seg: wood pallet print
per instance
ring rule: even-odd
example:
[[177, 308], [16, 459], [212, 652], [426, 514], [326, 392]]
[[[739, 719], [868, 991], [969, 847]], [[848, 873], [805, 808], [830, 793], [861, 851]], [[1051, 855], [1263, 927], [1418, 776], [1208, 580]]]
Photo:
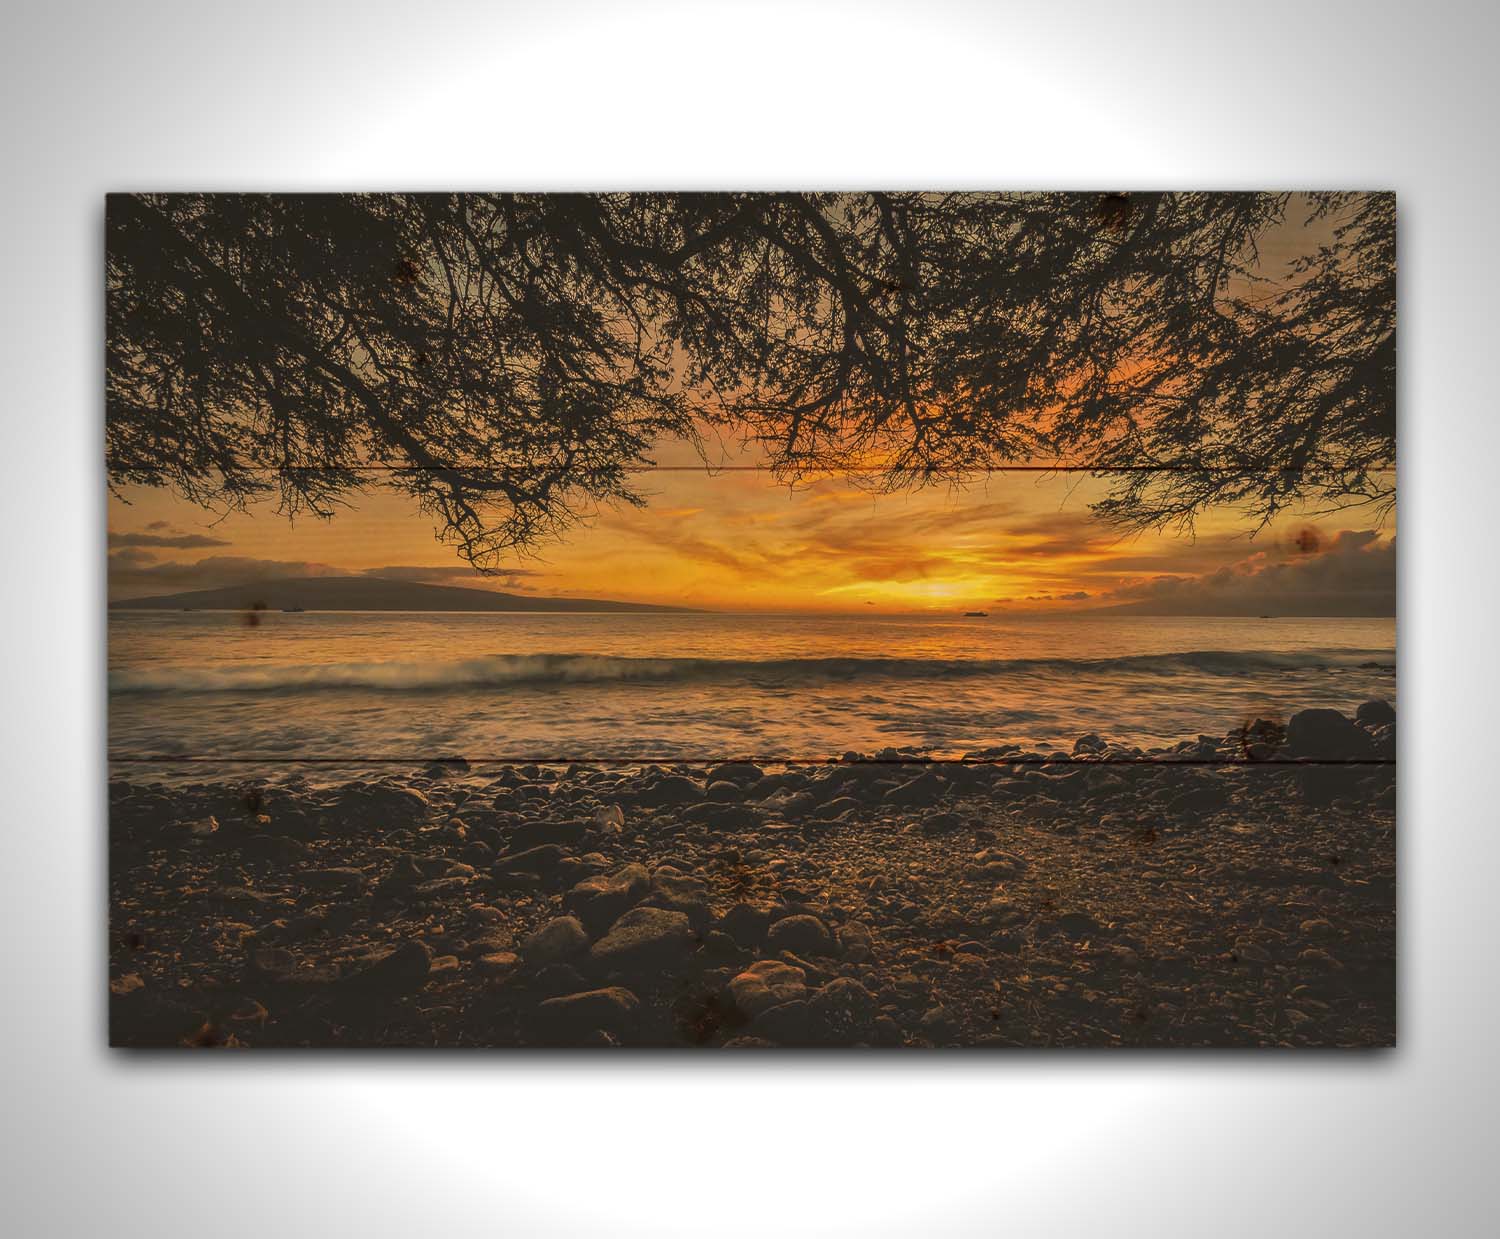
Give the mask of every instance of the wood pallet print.
[[1396, 1039], [1395, 199], [1387, 193], [116, 194], [106, 209], [111, 1044], [155, 1048], [385, 1047], [794, 1048], [1387, 1046]]

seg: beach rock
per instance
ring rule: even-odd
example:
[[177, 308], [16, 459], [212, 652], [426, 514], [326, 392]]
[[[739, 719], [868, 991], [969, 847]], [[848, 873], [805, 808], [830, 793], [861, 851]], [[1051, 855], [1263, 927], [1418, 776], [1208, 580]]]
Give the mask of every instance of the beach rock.
[[707, 778], [709, 783], [726, 782], [746, 787], [759, 782], [765, 776], [760, 767], [750, 763], [732, 762], [718, 765], [708, 772]]
[[518, 970], [522, 962], [520, 956], [515, 951], [503, 950], [480, 955], [475, 961], [475, 967], [481, 976], [488, 980], [495, 981], [506, 979]]
[[1212, 813], [1226, 806], [1229, 798], [1222, 781], [1205, 775], [1171, 799], [1167, 805], [1168, 812], [1177, 815], [1190, 815]]
[[1013, 901], [1002, 896], [994, 896], [979, 907], [979, 920], [986, 925], [1006, 926], [1015, 924], [1025, 919], [1024, 910]]
[[747, 806], [740, 804], [705, 802], [690, 806], [681, 812], [682, 821], [710, 826], [722, 830], [736, 830], [757, 825], [761, 820], [761, 815]]
[[836, 768], [827, 771], [815, 778], [809, 780], [803, 789], [816, 802], [821, 804], [843, 795], [852, 778], [852, 771]]
[[565, 857], [564, 849], [556, 844], [545, 844], [517, 852], [509, 852], [497, 858], [491, 870], [498, 875], [521, 872], [547, 874], [555, 870]]
[[1070, 802], [1078, 799], [1087, 793], [1090, 785], [1089, 781], [1095, 771], [1078, 769], [1064, 774], [1054, 774], [1038, 771], [1029, 772], [1027, 778], [1035, 789], [1059, 801]]
[[591, 935], [597, 936], [646, 895], [651, 888], [651, 879], [646, 869], [641, 864], [629, 864], [611, 874], [600, 874], [584, 879], [563, 896], [564, 911], [577, 918]]
[[218, 820], [214, 816], [211, 815], [182, 823], [184, 828], [190, 836], [201, 839], [210, 837], [218, 832], [220, 828]]
[[592, 822], [595, 828], [607, 834], [622, 832], [625, 822], [625, 818], [623, 810], [619, 804], [608, 804], [597, 809], [593, 815]]
[[321, 823], [315, 815], [300, 807], [286, 806], [278, 803], [275, 814], [261, 828], [265, 831], [287, 840], [300, 841], [310, 840], [321, 833]]
[[579, 956], [589, 948], [589, 937], [580, 921], [571, 915], [548, 920], [521, 943], [519, 953], [526, 963], [533, 967], [562, 962]]
[[695, 803], [703, 800], [704, 788], [693, 780], [681, 775], [668, 775], [658, 779], [638, 793], [638, 801], [643, 805], [651, 807], [662, 807]]
[[1370, 737], [1362, 728], [1336, 710], [1319, 708], [1301, 711], [1291, 716], [1287, 726], [1287, 751], [1292, 757], [1332, 760], [1365, 758], [1370, 756], [1372, 748]]
[[591, 984], [577, 967], [568, 963], [551, 963], [530, 973], [526, 978], [527, 990], [543, 999], [586, 991]]
[[495, 851], [488, 843], [479, 839], [474, 839], [463, 846], [458, 853], [466, 862], [477, 869], [489, 867], [495, 858]]
[[403, 942], [386, 952], [368, 957], [367, 961], [347, 978], [348, 985], [360, 989], [375, 992], [403, 992], [418, 988], [427, 978], [431, 971], [433, 953], [424, 942], [412, 939]]
[[1373, 728], [1396, 723], [1396, 710], [1384, 699], [1375, 699], [1364, 702], [1357, 708], [1355, 716], [1356, 722], [1368, 728]]
[[1367, 772], [1359, 767], [1309, 765], [1295, 771], [1296, 784], [1303, 800], [1307, 805], [1322, 806], [1330, 804], [1339, 799], [1356, 797], [1361, 777]]
[[416, 885], [425, 880], [425, 876], [413, 857], [408, 854], [400, 855], [376, 886], [375, 894], [383, 898], [408, 895]]
[[364, 887], [370, 875], [360, 868], [355, 868], [351, 865], [336, 865], [332, 868], [306, 868], [296, 875], [298, 880], [313, 891], [343, 891], [347, 894], [353, 894]]
[[600, 1031], [617, 1041], [634, 1040], [638, 1028], [641, 1003], [630, 989], [614, 986], [550, 998], [540, 1003], [536, 1013], [536, 1031], [539, 1036], [555, 1044], [590, 1044]]
[[834, 954], [833, 940], [823, 922], [811, 915], [801, 914], [785, 917], [776, 921], [770, 926], [767, 936], [767, 944], [775, 951], [787, 950], [797, 955], [828, 956]]
[[711, 964], [722, 964], [739, 959], [744, 953], [735, 941], [728, 934], [712, 929], [704, 933], [700, 950], [705, 962]]
[[938, 802], [947, 789], [947, 784], [936, 771], [928, 770], [912, 779], [899, 784], [885, 793], [884, 802], [896, 806], [928, 806]]
[[838, 796], [820, 805], [809, 814], [815, 820], [826, 821], [841, 817], [851, 812], [861, 810], [864, 806], [860, 800], [847, 796]]
[[469, 763], [462, 756], [444, 756], [433, 759], [422, 771], [426, 777], [436, 779], [456, 776], [469, 773], [470, 768]]
[[1073, 749], [1073, 755], [1097, 754], [1102, 753], [1109, 747], [1108, 742], [1096, 733], [1091, 732], [1079, 737], [1075, 742]]
[[999, 849], [992, 848], [979, 851], [972, 856], [971, 876], [984, 880], [999, 881], [1017, 877], [1026, 870], [1026, 862], [1016, 854]]
[[556, 845], [562, 848], [574, 847], [582, 841], [588, 829], [588, 824], [580, 820], [541, 819], [519, 823], [503, 840], [508, 853], [515, 855], [546, 845]]
[[867, 926], [858, 921], [849, 921], [838, 930], [838, 942], [843, 958], [850, 963], [863, 963], [869, 961], [873, 956], [872, 936]]
[[794, 1000], [765, 1009], [751, 1024], [751, 1033], [780, 1044], [798, 1046], [807, 1045], [810, 1040], [810, 1005], [804, 1000]]
[[921, 824], [922, 833], [929, 835], [937, 835], [949, 833], [962, 827], [964, 821], [958, 814], [950, 812], [930, 813], [923, 817]]
[[381, 784], [350, 783], [343, 788], [334, 806], [334, 812], [342, 817], [353, 820], [364, 826], [381, 825], [394, 827], [411, 826], [425, 819], [432, 807], [426, 796], [413, 788]]
[[421, 902], [444, 902], [461, 893], [472, 879], [472, 875], [456, 875], [427, 881], [414, 886], [412, 893], [414, 900]]
[[729, 996], [738, 1010], [753, 1018], [772, 1007], [806, 997], [806, 972], [802, 969], [776, 960], [760, 960], [731, 979], [728, 988]]
[[1067, 936], [1074, 939], [1081, 939], [1101, 932], [1101, 928], [1096, 920], [1088, 914], [1079, 912], [1069, 912], [1059, 916], [1056, 921], [1057, 927]]
[[709, 783], [705, 789], [705, 796], [709, 801], [717, 803], [728, 803], [737, 801], [745, 794], [739, 784], [726, 780], [717, 780]]
[[867, 1038], [873, 1020], [879, 1013], [878, 1003], [874, 995], [859, 982], [849, 978], [837, 978], [822, 986], [809, 1000], [809, 1032], [815, 1042], [831, 1045], [848, 1045]]
[[510, 929], [498, 924], [476, 924], [467, 928], [463, 937], [464, 953], [473, 956], [504, 950], [513, 949], [514, 937]]
[[608, 970], [629, 971], [665, 968], [681, 961], [692, 948], [692, 931], [688, 917], [682, 913], [654, 907], [637, 907], [625, 913], [590, 950], [590, 957], [594, 964]]
[[779, 813], [794, 821], [799, 820], [814, 811], [820, 803], [818, 798], [805, 790], [800, 790], [788, 793], [784, 789], [764, 802], [765, 807]]
[[650, 890], [644, 902], [651, 906], [680, 912], [687, 916], [695, 932], [701, 932], [710, 921], [709, 888], [703, 880], [689, 875], [660, 871], [652, 876]]
[[741, 947], [747, 949], [757, 947], [764, 942], [775, 910], [772, 905], [743, 901], [730, 907], [717, 922], [717, 928], [729, 936]]
[[946, 1006], [938, 1005], [927, 1010], [920, 1019], [920, 1027], [923, 1035], [934, 1042], [941, 1043], [951, 1040], [959, 1031], [960, 1023], [954, 1012]]

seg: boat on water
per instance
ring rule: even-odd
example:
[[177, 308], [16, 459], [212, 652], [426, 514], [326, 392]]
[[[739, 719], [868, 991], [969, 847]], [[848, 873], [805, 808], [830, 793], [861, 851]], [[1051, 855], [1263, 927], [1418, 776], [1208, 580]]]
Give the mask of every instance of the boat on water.
[[305, 611], [304, 607], [297, 606], [293, 607], [282, 608], [282, 613], [300, 613]]
[[964, 613], [964, 617], [969, 618], [987, 618], [989, 613], [981, 610], [979, 611], [972, 611]]

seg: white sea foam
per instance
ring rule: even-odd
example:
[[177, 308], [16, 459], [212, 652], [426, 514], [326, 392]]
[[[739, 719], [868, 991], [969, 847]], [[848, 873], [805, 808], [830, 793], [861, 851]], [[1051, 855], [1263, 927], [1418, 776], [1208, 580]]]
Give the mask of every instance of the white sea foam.
[[508, 655], [450, 661], [390, 661], [301, 665], [259, 664], [220, 667], [124, 669], [111, 673], [112, 693], [178, 693], [310, 692], [319, 690], [434, 691], [584, 683], [699, 681], [805, 684], [821, 682], [891, 679], [914, 680], [1049, 673], [1060, 677], [1109, 674], [1170, 676], [1186, 673], [1233, 676], [1250, 672], [1337, 669], [1390, 657], [1388, 651], [1327, 649], [1290, 652], [1256, 651], [1192, 651], [1098, 659], [782, 658], [778, 659], [639, 658], [571, 653]]

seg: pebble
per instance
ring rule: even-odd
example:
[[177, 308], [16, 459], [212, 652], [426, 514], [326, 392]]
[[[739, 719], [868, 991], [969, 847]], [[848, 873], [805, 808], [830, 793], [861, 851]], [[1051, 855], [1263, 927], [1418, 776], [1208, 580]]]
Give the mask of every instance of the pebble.
[[667, 775], [655, 781], [637, 795], [641, 804], [654, 807], [686, 804], [702, 801], [705, 789], [695, 781], [680, 775]]
[[729, 995], [738, 1009], [753, 1018], [772, 1007], [806, 997], [805, 970], [776, 960], [760, 960], [730, 980], [728, 988]]
[[1070, 912], [1057, 917], [1057, 924], [1063, 933], [1074, 939], [1079, 939], [1101, 932], [1101, 927], [1093, 917], [1085, 913], [1077, 912]]
[[867, 962], [873, 957], [873, 949], [872, 936], [868, 927], [860, 921], [849, 921], [838, 930], [839, 947], [845, 960], [855, 964]]
[[920, 1026], [924, 1035], [931, 1040], [940, 1042], [951, 1039], [959, 1030], [959, 1022], [953, 1012], [947, 1006], [939, 1005], [927, 1010], [921, 1017]]
[[651, 906], [680, 912], [687, 916], [694, 931], [699, 933], [708, 925], [711, 915], [708, 886], [701, 878], [659, 869], [651, 879], [650, 890], [645, 902]]
[[876, 998], [865, 986], [849, 978], [837, 978], [824, 985], [813, 994], [808, 1003], [811, 1034], [815, 1040], [825, 1044], [838, 1045], [852, 1044], [867, 1039], [868, 1031], [879, 1010]]
[[600, 1032], [617, 1041], [633, 1039], [639, 1026], [641, 1002], [630, 989], [614, 986], [545, 999], [538, 1005], [536, 1020], [538, 1036], [562, 1044], [592, 1043]]
[[563, 902], [564, 911], [576, 917], [590, 934], [597, 936], [630, 908], [641, 901], [651, 888], [651, 878], [643, 864], [629, 864], [610, 874], [600, 874], [582, 880], [564, 895]]
[[752, 1024], [751, 1028], [753, 1033], [785, 1045], [805, 1045], [809, 1043], [811, 1018], [808, 1001], [798, 999], [771, 1007], [762, 1012]]
[[349, 984], [359, 988], [371, 990], [405, 990], [415, 988], [427, 980], [432, 968], [432, 952], [426, 944], [418, 940], [406, 940], [383, 954], [370, 957], [366, 963], [347, 978]]
[[884, 797], [886, 803], [898, 806], [921, 806], [935, 804], [947, 790], [946, 782], [934, 771], [929, 770], [889, 790]]
[[716, 927], [728, 935], [740, 946], [747, 949], [756, 947], [763, 943], [775, 909], [769, 904], [741, 901], [728, 909], [719, 919]]
[[975, 853], [972, 858], [971, 875], [982, 880], [1004, 880], [1020, 876], [1026, 870], [1026, 861], [1013, 853], [999, 849], [989, 848]]
[[680, 912], [651, 907], [636, 907], [620, 917], [589, 951], [593, 963], [607, 969], [626, 971], [666, 968], [680, 961], [691, 949], [691, 927], [688, 917]]
[[829, 932], [822, 922], [812, 915], [803, 914], [784, 917], [771, 925], [767, 934], [767, 944], [774, 950], [787, 950], [799, 955], [828, 956], [834, 954], [834, 944]]
[[721, 764], [710, 770], [707, 777], [710, 783], [725, 781], [745, 786], [756, 783], [765, 776], [760, 767], [751, 763], [730, 762]]
[[479, 972], [487, 977], [497, 979], [510, 976], [520, 967], [521, 959], [517, 952], [507, 950], [488, 953], [477, 958], [475, 965]]
[[580, 921], [574, 916], [562, 916], [547, 921], [521, 943], [519, 955], [532, 967], [573, 959], [589, 948], [589, 937]]

